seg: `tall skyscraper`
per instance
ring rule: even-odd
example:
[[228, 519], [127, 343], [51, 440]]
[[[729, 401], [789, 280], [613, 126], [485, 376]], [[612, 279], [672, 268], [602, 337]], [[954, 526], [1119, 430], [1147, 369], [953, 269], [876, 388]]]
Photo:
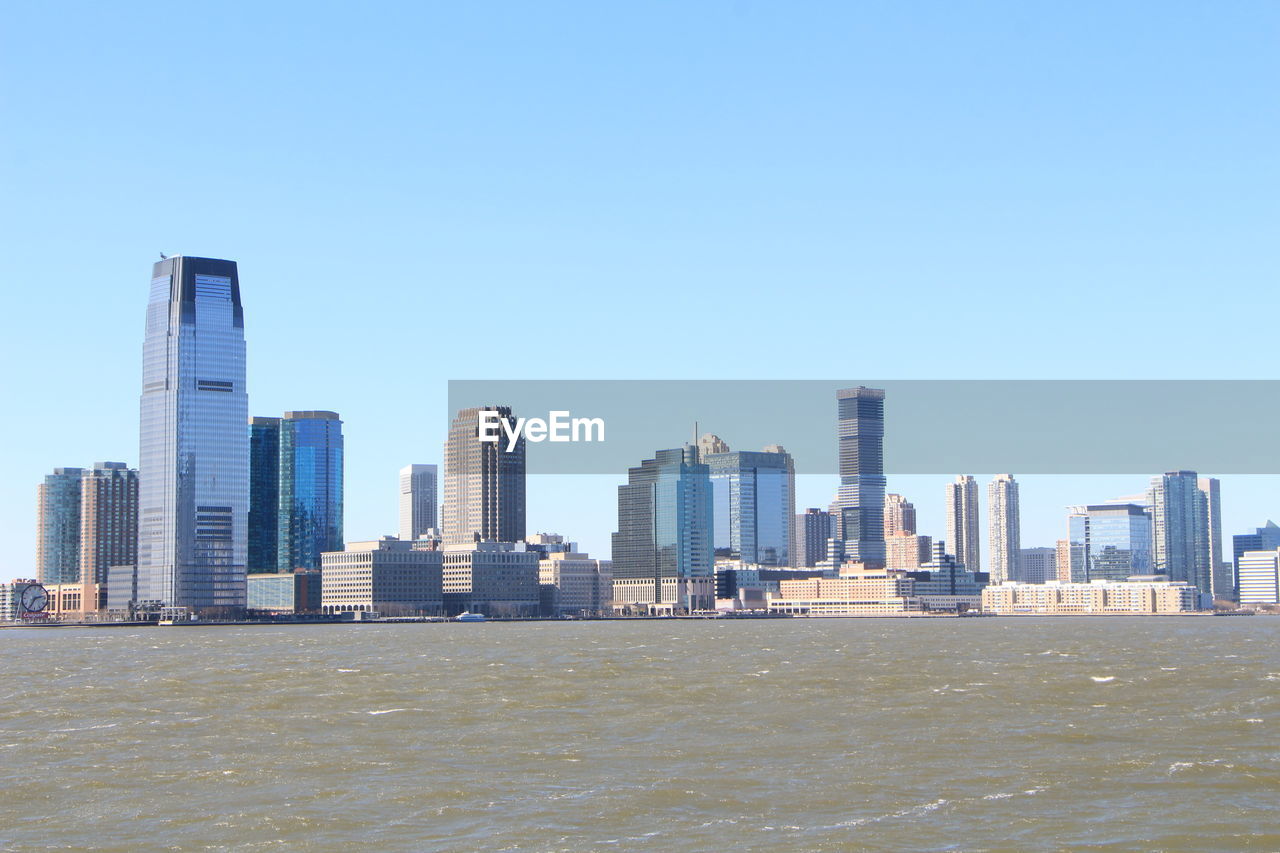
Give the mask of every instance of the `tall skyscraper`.
[[839, 525], [845, 559], [866, 564], [870, 568], [884, 568], [886, 560], [884, 533], [884, 509], [886, 486], [883, 457], [885, 392], [881, 389], [860, 387], [837, 390], [839, 467], [840, 483], [837, 500], [840, 514]]
[[1070, 558], [1070, 582], [1083, 583], [1095, 580], [1123, 581], [1132, 576], [1150, 575], [1153, 570], [1151, 517], [1144, 506], [1136, 504], [1108, 503], [1071, 508], [1068, 523]]
[[81, 502], [79, 580], [85, 583], [106, 584], [110, 566], [135, 566], [137, 559], [138, 518], [138, 471], [120, 462], [99, 462], [85, 472], [81, 482]]
[[438, 467], [433, 464], [410, 464], [399, 471], [399, 539], [411, 541], [416, 539], [430, 529], [437, 527]]
[[341, 420], [335, 411], [287, 411], [280, 422], [280, 500], [277, 568], [281, 571], [321, 568], [321, 553], [343, 550], [344, 445]]
[[789, 566], [794, 510], [794, 466], [791, 455], [779, 446], [772, 450], [758, 451], [725, 451], [702, 456], [700, 460], [709, 467], [713, 495], [714, 545], [716, 552], [732, 559], [767, 566]]
[[509, 406], [484, 406], [460, 410], [452, 422], [444, 451], [444, 491], [442, 527], [443, 542], [447, 545], [459, 545], [482, 541], [517, 542], [524, 540], [526, 529], [525, 442], [523, 434], [509, 452], [505, 436], [501, 442], [481, 442], [479, 436], [479, 412], [492, 410], [514, 430], [515, 416]]
[[898, 535], [913, 535], [917, 533], [917, 519], [916, 510], [913, 504], [905, 499], [902, 495], [890, 493], [886, 495], [884, 514], [884, 533], [886, 538]]
[[979, 514], [976, 480], [970, 475], [957, 476], [956, 482], [946, 485], [947, 509], [947, 537], [953, 548], [955, 558], [970, 572], [980, 571]]
[[179, 256], [162, 260], [153, 266], [143, 353], [139, 485], [138, 597], [142, 600], [218, 613], [245, 607], [246, 581], [249, 450], [243, 313], [235, 261]]
[[692, 444], [680, 449], [661, 450], [637, 467], [629, 468], [627, 484], [618, 487], [618, 530], [612, 537], [614, 600], [625, 605], [665, 605], [674, 610], [708, 609], [714, 606], [713, 505], [709, 466], [698, 461], [698, 451]]
[[273, 572], [277, 570], [279, 558], [280, 480], [280, 417], [252, 417], [249, 422], [250, 444], [250, 497], [248, 513], [248, 569], [252, 572]]
[[1175, 471], [1153, 478], [1149, 493], [1152, 509], [1154, 565], [1157, 572], [1166, 574], [1174, 581], [1183, 581], [1197, 587], [1202, 596], [1212, 596], [1213, 582], [1210, 555], [1209, 513], [1208, 496], [1199, 488], [1199, 479], [1194, 471]]
[[988, 525], [990, 558], [988, 569], [992, 583], [1018, 579], [1020, 575], [1019, 567], [1020, 545], [1020, 517], [1018, 484], [1010, 474], [999, 474], [988, 485]]
[[84, 472], [82, 468], [55, 468], [52, 474], [46, 476], [37, 489], [37, 524], [36, 569], [37, 579], [44, 584], [73, 583], [79, 580], [81, 504], [81, 482]]
[[808, 508], [804, 513], [796, 516], [795, 525], [796, 532], [793, 564], [797, 567], [813, 567], [826, 558], [829, 539], [834, 535], [832, 524], [832, 516], [830, 512], [817, 508]]

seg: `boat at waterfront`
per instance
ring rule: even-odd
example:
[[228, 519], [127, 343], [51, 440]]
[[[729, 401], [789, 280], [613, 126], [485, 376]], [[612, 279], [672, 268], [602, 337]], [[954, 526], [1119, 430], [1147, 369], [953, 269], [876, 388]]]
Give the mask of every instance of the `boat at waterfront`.
[[483, 614], [479, 613], [472, 613], [467, 611], [460, 614], [456, 617], [456, 621], [463, 622], [483, 622], [487, 621], [487, 617]]

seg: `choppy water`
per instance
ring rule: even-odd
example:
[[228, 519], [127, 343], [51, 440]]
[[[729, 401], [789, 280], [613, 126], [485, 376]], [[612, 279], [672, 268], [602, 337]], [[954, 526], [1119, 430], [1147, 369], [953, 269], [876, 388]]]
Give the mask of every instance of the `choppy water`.
[[680, 621], [0, 631], [4, 668], [0, 691], [0, 850], [230, 848], [456, 850], [1042, 850], [1086, 847], [1121, 850], [1280, 850], [1280, 618]]

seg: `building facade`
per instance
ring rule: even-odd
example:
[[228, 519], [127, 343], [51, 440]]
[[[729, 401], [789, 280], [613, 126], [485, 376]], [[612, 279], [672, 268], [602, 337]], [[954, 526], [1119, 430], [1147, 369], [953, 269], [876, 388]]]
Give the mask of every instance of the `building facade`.
[[886, 540], [890, 537], [900, 535], [912, 535], [917, 533], [917, 518], [915, 506], [899, 494], [890, 493], [886, 495], [884, 514], [884, 533]]
[[341, 550], [343, 545], [344, 483], [344, 443], [341, 420], [335, 411], [312, 411], [285, 412], [280, 427], [280, 498], [277, 569], [281, 571], [300, 569], [319, 569], [323, 552]]
[[1096, 580], [1121, 582], [1132, 576], [1150, 575], [1154, 569], [1152, 550], [1152, 522], [1146, 508], [1137, 504], [1098, 504], [1071, 508], [1068, 520], [1070, 559], [1070, 582], [1085, 583]]
[[976, 481], [972, 476], [962, 475], [946, 486], [947, 536], [957, 560], [972, 572], [980, 570], [979, 513]]
[[1020, 549], [1018, 576], [1011, 579], [1026, 583], [1041, 583], [1058, 579], [1057, 562], [1057, 548], [1051, 547], [1034, 547]]
[[523, 543], [484, 541], [469, 545], [446, 545], [443, 551], [443, 601], [446, 615], [457, 615], [463, 612], [477, 613], [500, 618], [521, 618], [538, 616], [540, 606], [540, 553]]
[[1280, 603], [1280, 548], [1275, 549], [1244, 551], [1239, 558], [1239, 604], [1244, 605], [1270, 605]]
[[576, 543], [566, 542], [562, 536], [551, 534], [535, 534], [528, 539], [529, 548], [539, 554], [539, 579], [540, 611], [543, 616], [575, 616], [608, 614], [612, 606], [612, 561], [594, 559], [584, 552], [579, 551]]
[[80, 576], [81, 504], [81, 483], [84, 473], [83, 468], [55, 468], [52, 474], [46, 475], [37, 490], [37, 518], [36, 575], [40, 582], [49, 584], [77, 582]]
[[249, 491], [249, 453], [244, 326], [237, 267], [233, 261], [191, 257], [169, 257], [153, 266], [143, 352], [143, 383], [140, 411], [138, 594], [144, 600], [211, 614], [242, 611], [246, 602], [247, 522]]
[[250, 497], [248, 515], [248, 571], [252, 573], [273, 572], [279, 565], [280, 490], [280, 445], [281, 419], [276, 417], [255, 417], [249, 420], [250, 446]]
[[988, 573], [993, 583], [1015, 579], [1019, 576], [1020, 530], [1019, 485], [1010, 474], [999, 474], [988, 484], [988, 531], [989, 553]]
[[451, 425], [444, 452], [444, 495], [441, 527], [445, 545], [467, 545], [482, 541], [519, 542], [525, 538], [526, 501], [525, 478], [525, 440], [523, 434], [510, 451], [505, 440], [490, 442], [480, 440], [479, 421], [481, 411], [491, 411], [514, 430], [515, 416], [508, 406], [484, 406], [460, 410]]
[[885, 391], [860, 386], [837, 391], [839, 487], [837, 497], [842, 558], [872, 568], [885, 567], [884, 511], [886, 488], [883, 451]]
[[298, 614], [319, 613], [323, 607], [321, 571], [316, 570], [304, 570], [293, 572], [261, 573], [249, 573], [247, 577], [247, 610], [273, 614]]
[[1152, 479], [1149, 500], [1152, 507], [1153, 537], [1153, 556], [1155, 571], [1167, 575], [1171, 581], [1183, 581], [1196, 587], [1205, 598], [1213, 596], [1213, 575], [1208, 496], [1200, 489], [1199, 478], [1195, 471], [1174, 471]]
[[416, 540], [438, 526], [438, 467], [433, 464], [411, 464], [399, 470], [399, 538], [406, 541]]
[[1239, 601], [1239, 577], [1241, 557], [1248, 551], [1272, 551], [1280, 547], [1280, 526], [1269, 520], [1265, 526], [1257, 528], [1250, 534], [1241, 534], [1232, 536], [1232, 546], [1233, 584], [1237, 595], [1234, 600]]
[[886, 537], [886, 568], [902, 571], [916, 571], [932, 559], [933, 551], [932, 537], [918, 534], [899, 534]]
[[817, 508], [808, 508], [804, 513], [796, 516], [795, 523], [795, 535], [793, 551], [793, 564], [798, 567], [813, 567], [827, 558], [828, 539], [833, 538], [832, 516], [830, 512]]
[[1122, 581], [1096, 580], [1085, 583], [1064, 583], [1056, 580], [1041, 584], [1030, 584], [1012, 581], [986, 587], [982, 594], [982, 611], [999, 615], [1144, 615], [1187, 613], [1197, 609], [1198, 591], [1194, 586], [1180, 582], [1148, 580]]
[[321, 554], [321, 606], [325, 613], [363, 612], [392, 616], [438, 616], [443, 614], [443, 564], [441, 552], [389, 537], [384, 537], [379, 540], [347, 543], [344, 550]]
[[790, 566], [794, 518], [794, 466], [791, 456], [780, 447], [763, 451], [728, 451], [699, 457], [709, 468], [713, 499], [714, 547], [717, 555], [769, 566]]

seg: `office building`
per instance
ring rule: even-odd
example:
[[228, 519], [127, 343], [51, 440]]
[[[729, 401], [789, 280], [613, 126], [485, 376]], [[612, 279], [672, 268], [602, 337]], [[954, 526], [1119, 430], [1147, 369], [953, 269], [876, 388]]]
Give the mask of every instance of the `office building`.
[[890, 537], [903, 534], [910, 535], [917, 533], [916, 509], [913, 504], [905, 499], [902, 495], [890, 493], [886, 495], [884, 513], [884, 533], [886, 540]]
[[1101, 504], [1072, 507], [1068, 519], [1070, 558], [1070, 582], [1083, 583], [1095, 580], [1124, 581], [1129, 577], [1148, 575], [1153, 572], [1151, 517], [1142, 505], [1131, 504]]
[[594, 559], [584, 552], [580, 552], [576, 543], [566, 541], [561, 535], [539, 533], [529, 537], [528, 548], [538, 553], [540, 611], [543, 616], [578, 616], [607, 614], [612, 608], [612, 561]]
[[709, 468], [713, 500], [714, 544], [716, 555], [768, 566], [790, 566], [794, 516], [794, 466], [790, 455], [779, 446], [763, 451], [726, 451], [699, 457]]
[[971, 571], [980, 570], [979, 513], [976, 481], [972, 476], [964, 475], [956, 478], [955, 482], [946, 485], [947, 537], [953, 548], [952, 553], [961, 564]]
[[1019, 574], [1020, 532], [1019, 485], [1010, 474], [999, 474], [988, 485], [988, 508], [989, 562], [987, 567], [992, 583], [1016, 579]]
[[933, 547], [932, 537], [918, 534], [897, 534], [886, 537], [886, 567], [895, 570], [912, 572], [917, 570], [932, 559]]
[[913, 580], [903, 573], [884, 569], [856, 569], [834, 578], [818, 577], [778, 581], [779, 592], [765, 596], [769, 612], [798, 616], [821, 617], [899, 616], [924, 612], [921, 600], [913, 595]]
[[808, 508], [804, 513], [796, 516], [794, 525], [795, 535], [793, 553], [794, 557], [793, 562], [796, 567], [812, 567], [826, 559], [829, 539], [834, 536], [832, 513], [816, 508]]
[[1265, 550], [1252, 550], [1243, 552], [1238, 558], [1239, 572], [1239, 604], [1244, 605], [1271, 605], [1280, 603], [1280, 548]]
[[1240, 534], [1232, 536], [1232, 548], [1233, 582], [1234, 588], [1237, 594], [1235, 600], [1239, 601], [1239, 577], [1240, 561], [1243, 554], [1249, 551], [1270, 551], [1280, 548], [1280, 526], [1269, 520], [1265, 526], [1257, 528], [1250, 534]]
[[529, 548], [526, 543], [480, 541], [469, 545], [445, 545], [443, 552], [443, 598], [445, 613], [451, 616], [466, 612], [483, 614], [491, 617], [520, 618], [537, 616], [540, 608], [540, 552]]
[[874, 569], [885, 567], [884, 514], [886, 483], [884, 472], [884, 390], [860, 387], [837, 390], [839, 487], [838, 494], [840, 548], [836, 557]]
[[136, 566], [138, 531], [138, 472], [119, 462], [99, 462], [85, 472], [81, 480], [81, 534], [79, 579], [86, 594], [81, 606], [87, 612], [105, 608], [109, 567], [123, 565]]
[[278, 567], [279, 557], [280, 493], [280, 445], [281, 419], [276, 417], [252, 417], [249, 422], [250, 444], [250, 494], [248, 514], [248, 572], [253, 573], [272, 572]]
[[320, 613], [323, 604], [321, 571], [316, 570], [301, 570], [296, 572], [252, 573], [247, 574], [247, 610], [269, 614], [297, 614]]
[[1223, 542], [1220, 495], [1220, 482], [1217, 478], [1199, 477], [1197, 481], [1197, 487], [1205, 498], [1206, 532], [1208, 539], [1210, 582], [1214, 598], [1226, 601], [1236, 601], [1236, 596], [1233, 563], [1229, 563], [1223, 559]]
[[321, 606], [324, 613], [375, 613], [386, 616], [438, 616], [443, 614], [443, 573], [441, 552], [391, 537], [383, 537], [379, 540], [346, 543], [345, 550], [322, 553], [321, 558]]
[[1198, 475], [1193, 471], [1174, 471], [1152, 479], [1149, 499], [1152, 509], [1154, 567], [1156, 572], [1167, 575], [1171, 581], [1183, 581], [1196, 587], [1207, 600], [1213, 595], [1213, 575], [1211, 562], [1208, 495], [1200, 489]]
[[340, 417], [332, 411], [295, 411], [284, 413], [280, 426], [280, 498], [277, 570], [319, 569], [321, 553], [341, 550], [343, 544], [344, 443]]
[[245, 608], [246, 585], [249, 446], [245, 364], [244, 320], [236, 264], [232, 261], [190, 257], [169, 257], [153, 266], [143, 354], [143, 383], [140, 411], [138, 594], [145, 600], [210, 614], [230, 614]]
[[982, 608], [984, 612], [999, 615], [1149, 615], [1187, 613], [1197, 610], [1198, 591], [1191, 584], [1151, 579], [1136, 579], [1132, 581], [1093, 580], [1085, 583], [1051, 581], [1041, 584], [1032, 584], [1010, 581], [986, 587], [982, 593]]
[[679, 449], [662, 450], [628, 471], [628, 483], [618, 488], [618, 530], [612, 537], [614, 602], [634, 609], [664, 612], [706, 610], [714, 608], [713, 530], [712, 525], [713, 504], [709, 467], [699, 461], [696, 447], [688, 444]]
[[479, 420], [481, 411], [491, 411], [514, 432], [515, 416], [508, 406], [485, 406], [462, 409], [452, 421], [444, 452], [444, 485], [442, 531], [445, 545], [468, 545], [482, 541], [519, 542], [525, 538], [526, 506], [525, 475], [525, 440], [523, 434], [509, 451], [505, 434], [499, 442], [479, 441]]
[[399, 470], [399, 538], [408, 541], [416, 540], [438, 526], [438, 467], [433, 464], [411, 464]]
[[48, 584], [77, 582], [80, 576], [81, 481], [85, 470], [80, 468], [55, 468], [53, 473], [45, 476], [37, 491], [37, 518], [36, 573], [40, 582]]
[[1019, 553], [1018, 576], [1011, 579], [1026, 583], [1044, 583], [1048, 581], [1058, 579], [1057, 564], [1057, 548], [1049, 547], [1022, 548]]

